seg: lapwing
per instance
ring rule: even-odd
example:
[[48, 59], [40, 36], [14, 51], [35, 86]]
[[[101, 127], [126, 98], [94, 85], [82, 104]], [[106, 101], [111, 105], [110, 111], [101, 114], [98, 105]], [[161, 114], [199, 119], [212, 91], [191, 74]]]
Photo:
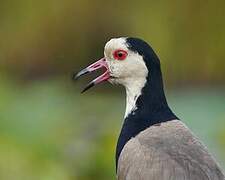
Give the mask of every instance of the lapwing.
[[91, 82], [84, 88], [83, 92], [104, 81], [108, 81], [114, 84], [119, 84], [124, 86], [126, 90], [126, 107], [124, 119], [121, 131], [118, 140], [116, 150], [116, 171], [118, 180], [224, 180], [225, 178], [221, 168], [203, 144], [191, 131], [172, 111], [168, 105], [164, 92], [162, 76], [159, 58], [148, 43], [138, 38], [124, 37], [112, 39], [106, 43], [104, 50], [104, 57], [73, 76], [76, 79], [85, 74], [101, 69], [105, 69], [103, 74]]

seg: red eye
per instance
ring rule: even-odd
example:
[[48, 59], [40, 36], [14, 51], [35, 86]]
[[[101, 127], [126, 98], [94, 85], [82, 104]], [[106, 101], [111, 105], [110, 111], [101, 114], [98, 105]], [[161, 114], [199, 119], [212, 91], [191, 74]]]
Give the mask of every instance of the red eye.
[[114, 59], [119, 60], [124, 60], [127, 56], [128, 55], [126, 51], [124, 50], [117, 50], [113, 53]]

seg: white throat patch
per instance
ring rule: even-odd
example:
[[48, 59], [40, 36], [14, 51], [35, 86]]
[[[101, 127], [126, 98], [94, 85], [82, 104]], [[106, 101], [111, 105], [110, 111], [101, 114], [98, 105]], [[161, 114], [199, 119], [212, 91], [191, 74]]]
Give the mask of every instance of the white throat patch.
[[139, 96], [141, 95], [143, 87], [144, 87], [147, 80], [145, 79], [147, 78], [141, 78], [137, 79], [134, 80], [132, 79], [131, 78], [130, 83], [129, 83], [125, 86], [126, 90], [126, 106], [125, 117], [124, 115], [125, 119], [130, 113], [135, 113], [133, 112], [137, 109], [136, 104], [136, 102]]

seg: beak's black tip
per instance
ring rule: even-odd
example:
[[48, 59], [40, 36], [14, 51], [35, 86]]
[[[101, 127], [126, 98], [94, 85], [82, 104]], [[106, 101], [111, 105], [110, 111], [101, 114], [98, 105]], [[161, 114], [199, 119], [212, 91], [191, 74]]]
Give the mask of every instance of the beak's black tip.
[[72, 76], [73, 81], [74, 80], [78, 80], [80, 76], [78, 76], [78, 73], [74, 73]]
[[75, 80], [77, 80], [82, 76], [88, 73], [89, 73], [88, 69], [83, 69], [83, 70], [77, 73], [75, 73], [72, 75], [72, 79]]
[[88, 90], [84, 90], [87, 88], [84, 88], [81, 92], [81, 94], [83, 94]]
[[88, 89], [92, 88], [95, 84], [94, 82], [90, 82], [81, 92], [81, 94], [82, 94], [88, 90]]

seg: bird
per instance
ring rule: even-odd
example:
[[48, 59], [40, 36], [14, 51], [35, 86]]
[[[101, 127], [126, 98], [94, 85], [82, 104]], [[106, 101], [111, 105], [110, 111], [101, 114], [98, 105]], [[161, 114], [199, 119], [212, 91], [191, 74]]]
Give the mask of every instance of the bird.
[[92, 81], [84, 88], [83, 93], [92, 87], [105, 81], [124, 86], [126, 91], [126, 107], [124, 119], [119, 137], [117, 142], [115, 159], [116, 161], [116, 175], [118, 180], [224, 180], [225, 176], [219, 165], [203, 143], [193, 133], [174, 113], [168, 105], [164, 90], [160, 60], [150, 45], [145, 41], [139, 38], [129, 37], [111, 38], [105, 45], [104, 52], [104, 57], [79, 72], [74, 74], [73, 78], [78, 79], [84, 75], [100, 69], [104, 69], [104, 73]]

